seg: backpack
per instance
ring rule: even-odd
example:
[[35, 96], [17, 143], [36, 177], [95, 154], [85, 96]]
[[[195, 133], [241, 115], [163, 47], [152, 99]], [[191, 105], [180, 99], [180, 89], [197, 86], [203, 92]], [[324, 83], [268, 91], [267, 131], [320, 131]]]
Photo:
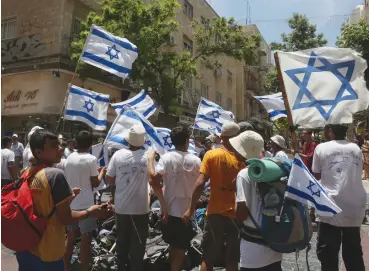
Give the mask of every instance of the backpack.
[[297, 252], [310, 247], [310, 242], [313, 232], [311, 220], [307, 206], [297, 201], [284, 197], [285, 190], [287, 184], [287, 180], [265, 183], [257, 183], [257, 187], [259, 191], [262, 201], [262, 220], [260, 226], [249, 212], [249, 217], [255, 227], [254, 228], [243, 225], [240, 229], [240, 234], [243, 239], [266, 246], [279, 253], [286, 253]]
[[43, 234], [46, 229], [48, 220], [55, 213], [55, 207], [47, 217], [39, 217], [34, 214], [34, 206], [28, 180], [41, 170], [47, 166], [45, 165], [41, 165], [39, 166], [30, 168], [24, 171], [20, 179], [16, 182], [8, 185], [3, 188], [1, 192], [1, 221], [2, 235], [1, 242], [7, 248], [17, 252], [28, 251], [36, 247], [41, 240]]

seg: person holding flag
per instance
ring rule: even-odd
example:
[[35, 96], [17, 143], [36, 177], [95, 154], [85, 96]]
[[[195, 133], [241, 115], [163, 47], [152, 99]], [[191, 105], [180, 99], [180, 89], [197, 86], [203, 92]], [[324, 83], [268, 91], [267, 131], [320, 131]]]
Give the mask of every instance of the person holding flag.
[[360, 234], [360, 226], [365, 215], [366, 197], [366, 192], [363, 186], [361, 177], [363, 168], [362, 163], [362, 154], [360, 148], [355, 144], [345, 140], [347, 132], [347, 126], [338, 124], [330, 124], [325, 127], [326, 136], [332, 140], [324, 143], [317, 146], [313, 158], [312, 169], [316, 178], [325, 186], [331, 198], [341, 210], [343, 211], [331, 217], [326, 217], [320, 216], [318, 235], [317, 254], [320, 261], [323, 271], [330, 270], [339, 270], [339, 253], [342, 242], [342, 254], [345, 265], [347, 271], [365, 271]]

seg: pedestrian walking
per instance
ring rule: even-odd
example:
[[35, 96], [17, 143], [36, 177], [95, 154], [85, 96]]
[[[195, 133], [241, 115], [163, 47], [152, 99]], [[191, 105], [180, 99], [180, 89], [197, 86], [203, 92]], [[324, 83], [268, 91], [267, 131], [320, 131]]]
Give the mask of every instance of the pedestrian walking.
[[[92, 134], [88, 131], [81, 131], [77, 136], [77, 151], [69, 155], [64, 165], [65, 176], [70, 187], [80, 187], [80, 194], [71, 203], [70, 208], [75, 211], [85, 210], [94, 205], [93, 188], [99, 186], [105, 174], [106, 169], [102, 169], [98, 172], [97, 158], [89, 153], [89, 150], [92, 145]], [[66, 244], [66, 251], [64, 259], [66, 268], [70, 267], [71, 258], [73, 253], [73, 247], [80, 233], [81, 234], [80, 259], [80, 271], [89, 271], [89, 266], [91, 250], [92, 233], [97, 227], [96, 219], [92, 217], [89, 217], [81, 221], [77, 221], [68, 225], [68, 232]]]
[[303, 143], [302, 149], [299, 155], [306, 166], [309, 170], [311, 173], [312, 171], [312, 164], [314, 152], [317, 145], [316, 142], [313, 141], [312, 136], [312, 131], [304, 130], [303, 133], [304, 145]]
[[142, 148], [145, 143], [145, 137], [146, 131], [142, 125], [134, 125], [129, 131], [125, 139], [128, 144], [128, 149], [122, 149], [115, 152], [109, 163], [106, 179], [107, 184], [116, 186], [114, 202], [115, 206], [116, 234], [117, 232], [116, 247], [118, 259], [118, 268], [120, 271], [129, 270], [142, 271], [144, 267], [144, 257], [146, 241], [148, 236], [149, 208], [149, 189], [147, 167], [147, 152]]
[[17, 180], [17, 174], [16, 169], [14, 164], [15, 160], [15, 156], [13, 151], [9, 148], [11, 148], [12, 140], [10, 137], [4, 137], [3, 139], [2, 137], [1, 148], [1, 187], [3, 188], [4, 186], [9, 184]]
[[235, 123], [231, 122], [223, 123], [221, 134], [221, 138], [223, 143], [223, 147], [208, 151], [205, 155], [201, 165], [200, 175], [195, 184], [190, 207], [186, 212], [183, 217], [185, 221], [189, 220], [195, 212], [196, 204], [201, 195], [206, 182], [210, 179], [210, 194], [204, 227], [204, 232], [202, 244], [203, 250], [203, 258], [201, 266], [201, 271], [212, 270], [215, 263], [224, 258], [227, 271], [238, 270], [238, 264], [240, 256], [240, 248], [239, 231], [235, 221], [236, 214], [235, 210], [236, 202], [235, 191], [236, 193], [236, 177], [239, 172], [244, 166], [244, 158], [236, 153], [234, 149], [229, 142], [230, 139], [238, 135], [240, 130], [239, 126]]
[[271, 146], [275, 158], [284, 159], [288, 159], [288, 156], [285, 151], [287, 148], [285, 140], [282, 136], [278, 135], [274, 135], [276, 136], [271, 137]]
[[327, 138], [332, 141], [319, 144], [316, 148], [313, 158], [312, 169], [316, 178], [325, 186], [332, 200], [341, 208], [342, 212], [330, 217], [319, 217], [317, 252], [318, 258], [321, 263], [321, 271], [339, 271], [339, 252], [342, 243], [342, 256], [347, 271], [364, 271], [363, 253], [361, 245], [360, 228], [365, 213], [366, 201], [366, 192], [363, 186], [362, 179], [362, 153], [360, 149], [357, 145], [346, 140], [347, 126], [341, 125], [327, 125], [324, 130]]
[[[256, 230], [255, 226], [249, 216], [249, 213], [257, 223], [261, 226], [263, 210], [262, 199], [257, 187], [257, 183], [251, 181], [248, 175], [248, 169], [244, 168], [238, 173], [237, 180], [237, 219], [243, 222], [248, 227]], [[241, 271], [281, 271], [282, 254], [274, 251], [266, 246], [248, 241], [242, 238], [240, 246], [240, 265]], [[263, 138], [255, 132], [251, 131], [247, 131], [232, 139], [231, 138], [230, 142], [234, 149], [242, 156], [246, 159], [255, 158], [259, 158], [259, 154], [263, 147]]]
[[[169, 251], [170, 255], [170, 259], [171, 271], [178, 271], [182, 270], [186, 251], [190, 246], [190, 241], [196, 234], [192, 223], [185, 223], [182, 218], [191, 202], [191, 198], [193, 187], [199, 175], [201, 161], [198, 157], [188, 151], [190, 136], [188, 129], [184, 127], [175, 127], [170, 134], [172, 144], [175, 146], [175, 150], [167, 153], [162, 156], [154, 168], [155, 151], [151, 151], [148, 158], [148, 163], [150, 182], [160, 202], [162, 210], [163, 222], [162, 232], [164, 241], [170, 245]], [[160, 183], [163, 178], [164, 192], [163, 194]]]
[[64, 151], [64, 158], [69, 158], [67, 157], [75, 151], [75, 141], [73, 139], [69, 139], [67, 142], [67, 145]]
[[29, 142], [32, 135], [32, 134], [38, 130], [44, 129], [42, 127], [38, 126], [34, 126], [30, 131], [27, 136], [27, 144], [23, 152], [22, 163], [23, 170], [29, 167], [30, 166], [30, 162], [33, 158], [33, 156], [32, 151], [31, 151]]
[[[84, 210], [76, 211], [72, 211], [70, 207], [71, 201], [78, 196], [80, 190], [77, 188], [71, 189], [66, 180], [64, 173], [59, 169], [52, 167], [54, 163], [59, 163], [63, 154], [60, 144], [56, 135], [46, 130], [38, 130], [30, 137], [30, 147], [36, 161], [35, 166], [44, 165], [47, 167], [40, 170], [31, 178], [29, 183], [32, 193], [32, 198], [36, 215], [43, 217], [49, 217], [47, 226], [38, 245], [30, 251], [17, 252], [16, 256], [19, 266], [19, 271], [39, 270], [48, 271], [65, 271], [63, 258], [65, 250], [65, 226], [89, 217], [102, 218], [106, 217], [107, 210], [98, 205], [92, 206]], [[32, 170], [32, 166], [26, 170]]]
[[23, 155], [24, 147], [22, 143], [18, 141], [18, 136], [17, 134], [13, 134], [12, 139], [12, 144], [11, 148], [15, 155], [15, 167], [17, 174], [18, 174], [20, 170], [23, 167], [21, 167]]

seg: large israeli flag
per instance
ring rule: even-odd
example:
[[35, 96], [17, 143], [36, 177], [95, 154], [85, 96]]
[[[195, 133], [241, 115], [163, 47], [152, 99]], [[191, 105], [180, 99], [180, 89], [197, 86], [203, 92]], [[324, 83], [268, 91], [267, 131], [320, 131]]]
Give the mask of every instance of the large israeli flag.
[[157, 108], [156, 104], [154, 102], [151, 97], [147, 94], [145, 90], [141, 90], [141, 92], [135, 96], [125, 101], [117, 103], [112, 104], [113, 109], [116, 111], [117, 115], [118, 115], [123, 106], [128, 105], [135, 110], [140, 113], [145, 117], [148, 118], [153, 114], [154, 114]]
[[152, 147], [161, 155], [165, 153], [166, 151], [155, 128], [146, 118], [136, 111], [128, 106], [124, 106], [121, 110], [119, 114], [116, 118], [110, 129], [108, 134], [104, 142], [104, 146], [120, 149], [128, 147], [128, 143], [125, 139], [128, 132], [131, 127], [136, 124], [141, 124], [146, 131], [146, 135], [145, 144], [142, 148], [147, 150]]
[[224, 110], [224, 109], [215, 103], [208, 100], [202, 97], [199, 104], [195, 120], [194, 128], [207, 131], [215, 134], [220, 135], [222, 126], [224, 122], [234, 121], [234, 116], [232, 112]]
[[138, 56], [138, 50], [136, 46], [127, 39], [116, 36], [97, 26], [92, 25], [89, 35], [87, 37], [80, 59], [84, 62], [106, 71], [122, 78], [126, 78], [132, 70], [132, 65]]
[[369, 104], [369, 93], [365, 86], [364, 73], [367, 67], [366, 61], [356, 52], [351, 49], [343, 48], [336, 48], [322, 47], [296, 52], [277, 52], [286, 92], [289, 104], [291, 108], [293, 121], [294, 125], [298, 125], [308, 128], [322, 127], [328, 124], [337, 124], [352, 123], [353, 119], [352, 116], [355, 112], [367, 109]]
[[300, 158], [300, 157], [297, 153], [294, 159], [287, 186], [285, 196], [315, 208], [317, 213], [321, 216], [325, 216], [329, 217], [341, 212], [342, 211], [334, 202], [330, 197], [323, 185], [318, 182], [309, 171], [304, 164]]
[[280, 118], [285, 117], [287, 117], [287, 111], [286, 111], [284, 102], [281, 91], [278, 93], [269, 95], [261, 96], [255, 96], [256, 99], [261, 102], [264, 107], [273, 121]]
[[110, 95], [98, 93], [85, 89], [72, 85], [69, 90], [69, 93], [66, 106], [65, 117], [66, 120], [80, 121], [85, 123], [95, 130], [105, 130], [107, 125], [107, 112], [110, 101]]

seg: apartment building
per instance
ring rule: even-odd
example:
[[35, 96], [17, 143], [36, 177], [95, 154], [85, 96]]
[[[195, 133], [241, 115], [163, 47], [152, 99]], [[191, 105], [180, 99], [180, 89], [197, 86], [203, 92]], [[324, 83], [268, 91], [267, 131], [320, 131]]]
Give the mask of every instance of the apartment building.
[[355, 24], [361, 18], [363, 18], [368, 24], [369, 22], [369, 0], [365, 0], [365, 2], [363, 2], [363, 4], [356, 6], [356, 7], [352, 12], [349, 18], [349, 23], [351, 24]]
[[[2, 105], [2, 127], [3, 134], [14, 132], [24, 136], [31, 126], [40, 125], [52, 130], [56, 127], [62, 111], [68, 85], [72, 78], [75, 65], [69, 58], [71, 42], [75, 39], [79, 32], [81, 23], [92, 9], [99, 12], [100, 8], [97, 0], [2, 0], [2, 7]], [[190, 78], [186, 81], [186, 86], [179, 100], [184, 109], [183, 115], [178, 118], [180, 123], [192, 124], [200, 96], [207, 98], [234, 112], [238, 120], [244, 120], [248, 115], [246, 109], [250, 104], [244, 99], [247, 67], [242, 63], [229, 57], [221, 57], [217, 59], [222, 63], [222, 68], [216, 71], [212, 71], [200, 66], [200, 79]], [[179, 51], [186, 50], [196, 52], [196, 46], [190, 25], [193, 18], [203, 22], [218, 15], [205, 0], [179, 0], [181, 5], [176, 14], [180, 27], [179, 31], [173, 34], [171, 38], [174, 45], [174, 49]], [[110, 94], [112, 102], [124, 100], [128, 98], [131, 93], [128, 80], [123, 84], [119, 78], [107, 73], [102, 76], [81, 80], [77, 77], [73, 79], [73, 84], [98, 92]], [[65, 127], [65, 133], [73, 134], [80, 129], [83, 124], [78, 122], [68, 123]], [[111, 109], [108, 113], [108, 121], [112, 122], [116, 114]], [[248, 81], [250, 85], [254, 79]]]

